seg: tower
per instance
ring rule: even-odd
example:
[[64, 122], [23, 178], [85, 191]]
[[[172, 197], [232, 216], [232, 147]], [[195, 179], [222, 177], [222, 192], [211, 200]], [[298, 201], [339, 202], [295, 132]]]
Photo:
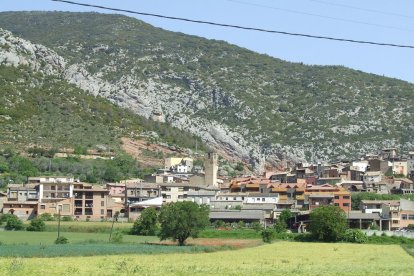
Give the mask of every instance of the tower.
[[211, 186], [218, 187], [217, 177], [218, 169], [218, 157], [217, 153], [209, 152], [205, 158], [204, 162], [205, 174], [205, 183], [207, 186]]

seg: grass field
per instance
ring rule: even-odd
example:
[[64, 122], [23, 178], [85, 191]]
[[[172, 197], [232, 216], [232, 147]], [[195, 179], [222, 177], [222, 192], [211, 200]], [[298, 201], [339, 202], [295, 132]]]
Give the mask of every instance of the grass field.
[[[46, 245], [53, 244], [57, 237], [57, 232], [39, 232], [17, 231], [0, 231], [0, 242], [6, 245], [9, 244], [34, 245]], [[76, 243], [78, 244], [100, 242], [108, 242], [109, 238], [109, 234], [103, 233], [89, 233], [67, 232], [61, 232], [61, 236], [67, 237], [71, 244]], [[128, 235], [124, 235], [122, 240], [126, 243], [152, 243], [160, 241], [157, 237], [148, 236], [150, 237]]]
[[277, 242], [277, 243], [251, 248], [237, 250], [208, 253], [197, 253], [189, 254], [185, 253], [146, 255], [128, 255], [81, 257], [49, 258], [0, 258], [0, 275], [72, 275], [129, 275], [133, 274], [156, 275], [378, 275], [411, 275], [414, 268], [414, 259], [398, 245], [373, 245], [308, 243], [286, 242]]
[[[112, 225], [112, 222], [89, 222], [67, 221], [61, 221], [61, 232], [73, 232], [96, 233], [110, 233]], [[119, 222], [114, 224], [114, 230], [120, 230], [123, 232], [128, 232], [132, 227], [134, 223], [121, 223]], [[57, 231], [58, 225], [58, 221], [46, 221], [46, 231], [50, 232]]]

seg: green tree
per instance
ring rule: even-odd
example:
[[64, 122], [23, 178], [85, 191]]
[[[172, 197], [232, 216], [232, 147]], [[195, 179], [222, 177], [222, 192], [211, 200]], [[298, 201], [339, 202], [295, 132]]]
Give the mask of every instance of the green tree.
[[263, 229], [261, 233], [262, 238], [263, 242], [270, 243], [276, 238], [276, 233], [273, 229], [269, 228], [267, 229]]
[[39, 218], [35, 218], [30, 221], [30, 225], [28, 226], [26, 230], [29, 231], [33, 231], [40, 232], [44, 231], [46, 227], [45, 222], [41, 219]]
[[162, 241], [170, 238], [174, 241], [177, 241], [180, 246], [184, 245], [187, 238], [191, 237], [196, 238], [201, 230], [203, 230], [209, 223], [209, 211], [208, 206], [204, 205], [199, 206], [195, 203], [189, 201], [170, 203], [163, 206], [160, 211], [159, 220], [161, 224], [160, 231], [158, 235]]
[[341, 240], [344, 235], [347, 228], [347, 221], [345, 213], [343, 210], [336, 206], [321, 206], [311, 212], [310, 216], [310, 220], [309, 229], [314, 239], [322, 241], [337, 241]]
[[290, 220], [293, 216], [292, 212], [288, 209], [284, 209], [279, 216], [278, 220], [281, 222], [285, 222], [284, 223], [286, 226], [287, 228], [290, 224]]
[[131, 231], [133, 234], [147, 236], [153, 236], [157, 233], [158, 227], [158, 218], [156, 209], [152, 207], [150, 207], [142, 211], [141, 215], [135, 222]]
[[6, 220], [5, 230], [23, 230], [24, 228], [23, 222], [17, 217], [13, 215], [12, 216], [8, 216]]

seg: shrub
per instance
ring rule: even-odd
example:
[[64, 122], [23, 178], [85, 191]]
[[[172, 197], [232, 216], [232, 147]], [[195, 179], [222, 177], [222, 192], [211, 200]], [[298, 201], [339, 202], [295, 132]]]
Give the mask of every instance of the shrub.
[[251, 224], [251, 228], [253, 229], [257, 232], [261, 231], [263, 228], [263, 226], [258, 222], [254, 222]]
[[57, 238], [54, 243], [57, 244], [66, 244], [68, 243], [68, 239], [65, 237], [61, 236]]
[[70, 216], [64, 216], [60, 219], [63, 221], [73, 221], [73, 218]]
[[38, 218], [44, 221], [53, 221], [55, 220], [54, 216], [49, 213], [44, 213], [40, 215], [39, 214]]
[[26, 230], [29, 231], [34, 231], [41, 232], [45, 230], [46, 226], [44, 221], [38, 218], [37, 218], [30, 220], [30, 225], [28, 226]]
[[111, 242], [112, 243], [122, 243], [123, 239], [123, 233], [120, 231], [115, 231], [111, 237], [110, 243]]
[[413, 230], [414, 232], [414, 224], [410, 224], [406, 227], [410, 230]]
[[8, 217], [6, 222], [5, 229], [6, 230], [23, 230], [24, 228], [23, 222], [15, 216], [13, 215], [9, 217]]
[[158, 217], [157, 212], [155, 208], [151, 207], [146, 209], [142, 211], [141, 215], [135, 222], [131, 231], [132, 234], [148, 236], [154, 236], [158, 230], [158, 226], [157, 221]]
[[14, 217], [14, 215], [10, 214], [4, 214], [0, 216], [0, 225], [1, 225], [6, 222], [7, 222], [7, 221], [10, 217]]
[[343, 239], [344, 241], [354, 243], [366, 243], [368, 240], [368, 238], [366, 234], [360, 230], [358, 229], [347, 229], [345, 233]]
[[274, 224], [273, 227], [274, 231], [277, 233], [286, 233], [287, 231], [287, 225], [284, 220], [280, 220]]
[[224, 221], [220, 220], [217, 220], [213, 222], [213, 227], [218, 228], [224, 227], [226, 225]]
[[274, 230], [270, 228], [266, 229], [263, 229], [261, 233], [262, 238], [263, 242], [270, 243], [275, 239], [276, 234]]

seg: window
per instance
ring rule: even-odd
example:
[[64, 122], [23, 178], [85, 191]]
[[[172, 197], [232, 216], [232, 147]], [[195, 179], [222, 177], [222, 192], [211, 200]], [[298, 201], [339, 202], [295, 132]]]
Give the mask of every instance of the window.
[[265, 198], [262, 198], [262, 202], [265, 202]]
[[343, 199], [350, 199], [350, 196], [343, 196]]
[[344, 208], [345, 207], [349, 207], [349, 203], [343, 203]]
[[408, 219], [408, 215], [406, 214], [402, 214], [401, 217], [402, 220], [407, 220]]
[[45, 210], [45, 205], [41, 205], [40, 208], [40, 209]]
[[105, 206], [105, 202], [103, 201], [101, 201], [101, 207], [104, 207]]
[[409, 214], [408, 217], [409, 220], [414, 220], [414, 214]]
[[104, 215], [105, 210], [103, 209], [101, 209], [101, 215]]
[[105, 198], [105, 193], [101, 193], [101, 198]]
[[339, 196], [336, 196], [333, 198], [338, 199], [339, 199]]
[[70, 212], [70, 204], [63, 204], [62, 207], [62, 211], [65, 212]]
[[339, 206], [339, 203], [335, 203], [335, 206]]

